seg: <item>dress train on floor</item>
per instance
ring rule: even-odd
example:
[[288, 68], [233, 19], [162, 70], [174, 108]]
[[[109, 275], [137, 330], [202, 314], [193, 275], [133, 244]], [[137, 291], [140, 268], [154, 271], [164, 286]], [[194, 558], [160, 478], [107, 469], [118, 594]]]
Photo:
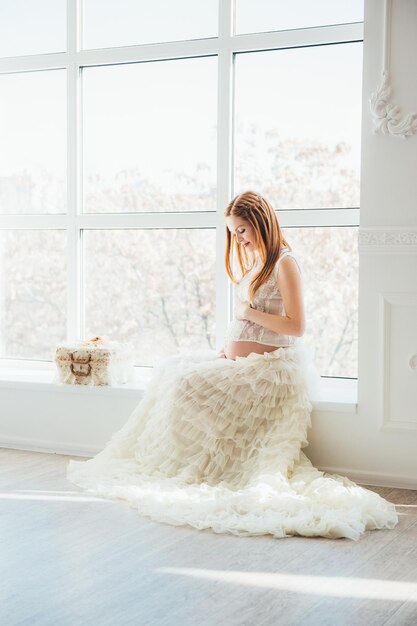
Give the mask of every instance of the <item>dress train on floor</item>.
[[70, 461], [67, 468], [67, 480], [91, 493], [107, 498], [125, 500], [141, 514], [157, 521], [238, 535], [257, 535], [270, 534], [277, 538], [294, 535], [358, 539], [366, 530], [392, 528], [399, 522], [395, 506], [373, 492], [357, 485], [346, 477], [327, 474], [314, 468], [302, 449], [308, 445], [307, 434], [311, 424], [312, 401], [317, 390], [318, 376], [307, 348], [301, 344], [262, 354], [253, 353], [233, 360], [216, 358], [216, 353], [210, 350], [178, 355], [165, 359], [157, 366], [141, 400], [123, 427], [113, 435], [102, 451], [87, 461]]

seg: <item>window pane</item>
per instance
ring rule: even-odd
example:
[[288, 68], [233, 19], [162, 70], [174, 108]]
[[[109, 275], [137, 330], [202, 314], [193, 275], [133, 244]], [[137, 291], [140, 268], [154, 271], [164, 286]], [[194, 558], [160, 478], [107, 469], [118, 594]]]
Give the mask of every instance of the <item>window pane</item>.
[[66, 0], [14, 0], [3, 0], [0, 4], [0, 56], [15, 56], [59, 52], [66, 52]]
[[0, 357], [5, 358], [16, 358], [52, 360], [57, 343], [65, 340], [66, 334], [66, 234], [62, 231], [34, 231], [17, 230], [13, 231], [0, 231]]
[[321, 375], [326, 376], [357, 378], [358, 344], [358, 271], [357, 227], [312, 227], [310, 228], [284, 228], [283, 231], [288, 242], [299, 257], [302, 266], [306, 320], [306, 331], [303, 339], [315, 352], [315, 362]]
[[132, 342], [135, 350], [135, 362], [139, 365], [153, 365], [166, 356], [190, 349], [215, 349], [215, 229], [176, 229], [88, 231], [84, 232], [85, 271], [86, 336], [104, 335], [114, 340]]
[[216, 192], [217, 63], [215, 58], [190, 59], [89, 68], [83, 71], [84, 113], [84, 211], [98, 213], [215, 210]]
[[5, 74], [0, 76], [0, 213], [24, 214], [65, 212], [66, 207], [66, 74], [62, 69], [51, 71], [27, 72], [17, 74]]
[[311, 0], [256, 0], [236, 0], [236, 33], [260, 32], [321, 26], [363, 21], [363, 0]]
[[213, 37], [217, 36], [218, 28], [218, 0], [174, 0], [104, 0], [84, 0], [84, 48], [93, 48], [122, 46]]
[[360, 148], [362, 88], [362, 43], [351, 43], [266, 52], [239, 54], [236, 60], [236, 95], [235, 186], [236, 193], [252, 188], [263, 193], [277, 208], [335, 208], [359, 206]]

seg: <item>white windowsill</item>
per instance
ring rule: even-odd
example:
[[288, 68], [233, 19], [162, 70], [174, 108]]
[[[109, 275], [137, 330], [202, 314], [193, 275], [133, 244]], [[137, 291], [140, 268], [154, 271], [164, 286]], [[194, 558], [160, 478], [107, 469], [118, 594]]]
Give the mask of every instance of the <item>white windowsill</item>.
[[[49, 391], [75, 394], [100, 395], [108, 395], [116, 397], [120, 394], [131, 394], [140, 397], [152, 375], [152, 369], [135, 367], [134, 381], [128, 384], [112, 387], [106, 386], [100, 387], [96, 386], [66, 385], [55, 381], [56, 372], [52, 363], [33, 363], [30, 369], [25, 362], [25, 367], [20, 363], [14, 366], [0, 365], [0, 388], [11, 389]], [[357, 379], [323, 379], [322, 394], [321, 399], [313, 404], [313, 411], [325, 411], [357, 413]]]

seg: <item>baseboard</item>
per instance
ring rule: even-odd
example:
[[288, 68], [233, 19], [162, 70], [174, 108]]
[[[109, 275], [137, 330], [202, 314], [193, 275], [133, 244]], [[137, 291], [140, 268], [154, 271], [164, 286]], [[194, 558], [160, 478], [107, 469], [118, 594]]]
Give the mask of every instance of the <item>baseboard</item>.
[[364, 470], [359, 470], [346, 468], [330, 467], [326, 467], [318, 466], [318, 469], [327, 473], [345, 476], [354, 482], [363, 485], [408, 489], [417, 490], [417, 476], [411, 476], [395, 474], [391, 474]]
[[[410, 489], [417, 490], [417, 476], [410, 476], [344, 468], [318, 466], [318, 469], [327, 473], [345, 476], [356, 483], [364, 485]], [[54, 442], [22, 438], [0, 438], [0, 447], [19, 450], [66, 455], [70, 456], [91, 457], [95, 456], [101, 449], [93, 449], [86, 445], [79, 444], [75, 445], [59, 442]]]
[[58, 442], [54, 442], [39, 440], [35, 440], [31, 438], [0, 438], [0, 448], [4, 448], [29, 451], [37, 452], [52, 453], [71, 456], [92, 457], [96, 455], [101, 449], [101, 448], [94, 449], [87, 445], [79, 444], [73, 446], [70, 444]]

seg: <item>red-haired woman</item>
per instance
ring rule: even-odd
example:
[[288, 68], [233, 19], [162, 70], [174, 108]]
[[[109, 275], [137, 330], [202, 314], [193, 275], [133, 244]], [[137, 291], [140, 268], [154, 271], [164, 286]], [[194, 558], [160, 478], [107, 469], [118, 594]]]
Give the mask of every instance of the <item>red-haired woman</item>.
[[[278, 347], [287, 347], [297, 343], [297, 338], [303, 335], [305, 327], [305, 319], [300, 269], [297, 261], [284, 237], [273, 209], [267, 200], [252, 192], [246, 192], [233, 199], [225, 209], [226, 232], [226, 245], [225, 260], [226, 270], [232, 282], [238, 285], [235, 291], [235, 318], [229, 326], [223, 353], [227, 358], [245, 357], [254, 352], [260, 354], [273, 351]], [[232, 268], [233, 258], [237, 261], [241, 276], [240, 281], [235, 278]]]
[[[69, 461], [67, 476], [70, 481], [99, 496], [125, 499], [142, 514], [158, 521], [239, 535], [272, 534], [275, 538], [292, 535], [359, 538], [365, 530], [394, 527], [398, 521], [395, 506], [374, 492], [360, 487], [345, 477], [327, 474], [314, 468], [302, 450], [308, 443], [307, 434], [319, 377], [310, 354], [302, 340], [305, 324], [301, 274], [298, 262], [282, 233], [274, 211], [268, 201], [260, 195], [249, 191], [234, 198], [225, 210], [227, 240], [225, 261], [227, 274], [235, 284], [235, 318], [230, 322], [222, 351], [197, 351], [168, 358], [159, 363], [142, 399], [121, 430], [115, 433], [102, 451], [89, 461]], [[231, 266], [234, 260], [240, 275], [237, 279]]]

